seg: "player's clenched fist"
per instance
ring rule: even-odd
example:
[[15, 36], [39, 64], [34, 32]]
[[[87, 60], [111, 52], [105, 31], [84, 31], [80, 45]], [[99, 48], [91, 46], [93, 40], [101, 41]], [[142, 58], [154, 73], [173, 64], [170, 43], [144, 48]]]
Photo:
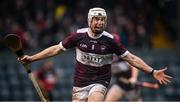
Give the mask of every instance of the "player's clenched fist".
[[21, 57], [18, 57], [18, 61], [19, 61], [24, 64], [29, 63], [33, 61], [32, 56], [25, 55]]

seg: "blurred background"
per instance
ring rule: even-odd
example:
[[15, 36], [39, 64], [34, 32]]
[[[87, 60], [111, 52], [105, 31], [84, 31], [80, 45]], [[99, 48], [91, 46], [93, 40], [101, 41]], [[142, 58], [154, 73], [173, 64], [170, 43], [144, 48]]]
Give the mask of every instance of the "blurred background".
[[[131, 52], [139, 56], [149, 64], [156, 69], [162, 68], [167, 66], [168, 68], [167, 73], [174, 77], [171, 84], [161, 86], [161, 88], [157, 90], [153, 90], [145, 88], [141, 89], [143, 100], [148, 101], [180, 101], [180, 59], [179, 61], [180, 55], [179, 53], [180, 49], [180, 29], [178, 25], [180, 24], [180, 0], [0, 0], [0, 36], [1, 38], [10, 33], [17, 34], [21, 37], [26, 55], [27, 54], [33, 54], [45, 48], [58, 43], [71, 32], [75, 32], [77, 28], [87, 27], [87, 14], [89, 9], [93, 7], [102, 7], [108, 12], [108, 25], [106, 31], [119, 34], [121, 38], [121, 43], [125, 45]], [[38, 96], [26, 72], [20, 63], [16, 61], [16, 56], [1, 43], [0, 46], [0, 101], [35, 101], [39, 100]], [[53, 101], [71, 101], [72, 78], [73, 80], [75, 56], [74, 50], [70, 50], [50, 59], [53, 63], [53, 66], [58, 76], [56, 83], [53, 87], [51, 92]], [[150, 76], [140, 71], [139, 81], [155, 82], [155, 80]], [[33, 71], [37, 71], [47, 61], [43, 60], [32, 63], [31, 66]]]

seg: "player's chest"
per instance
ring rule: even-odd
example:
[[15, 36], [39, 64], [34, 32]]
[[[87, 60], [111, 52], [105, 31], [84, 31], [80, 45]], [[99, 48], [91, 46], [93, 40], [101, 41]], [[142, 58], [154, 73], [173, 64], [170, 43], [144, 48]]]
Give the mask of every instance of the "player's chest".
[[83, 51], [87, 52], [102, 53], [102, 54], [107, 53], [110, 51], [110, 46], [106, 43], [104, 41], [98, 40], [91, 40], [87, 39], [85, 40], [80, 41], [77, 43], [77, 47]]

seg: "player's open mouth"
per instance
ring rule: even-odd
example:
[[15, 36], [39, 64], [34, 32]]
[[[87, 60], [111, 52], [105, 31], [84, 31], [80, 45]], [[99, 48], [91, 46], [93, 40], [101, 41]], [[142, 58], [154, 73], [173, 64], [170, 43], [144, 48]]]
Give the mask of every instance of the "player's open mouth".
[[102, 27], [95, 27], [96, 30], [102, 30]]

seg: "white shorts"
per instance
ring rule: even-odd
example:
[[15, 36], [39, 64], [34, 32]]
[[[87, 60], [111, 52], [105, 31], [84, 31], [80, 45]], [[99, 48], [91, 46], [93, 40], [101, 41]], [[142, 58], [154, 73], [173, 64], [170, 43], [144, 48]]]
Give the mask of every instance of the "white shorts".
[[100, 84], [96, 83], [98, 84], [93, 84], [83, 87], [73, 87], [72, 99], [75, 100], [86, 100], [91, 93], [94, 92], [98, 92], [96, 91], [100, 92], [105, 95], [107, 90], [107, 89], [104, 85]]

